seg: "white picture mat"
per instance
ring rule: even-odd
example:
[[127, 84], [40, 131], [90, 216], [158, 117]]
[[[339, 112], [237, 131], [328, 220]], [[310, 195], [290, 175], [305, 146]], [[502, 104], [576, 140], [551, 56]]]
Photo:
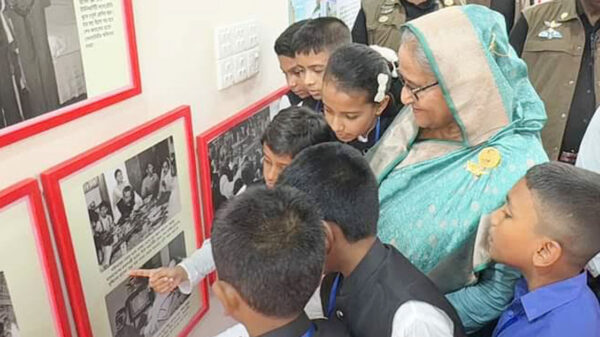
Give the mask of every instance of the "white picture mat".
[[93, 99], [100, 96], [105, 96], [119, 89], [132, 86], [132, 81], [130, 61], [127, 31], [125, 20], [123, 0], [102, 0], [101, 3], [108, 3], [112, 4], [112, 10], [114, 14], [114, 20], [112, 24], [114, 35], [94, 42], [93, 46], [89, 47], [86, 44], [83, 24], [82, 19], [82, 10], [78, 0], [73, 0], [75, 5], [75, 12], [79, 34], [85, 79], [88, 98]]
[[21, 337], [57, 336], [48, 290], [43, 264], [34, 229], [34, 220], [31, 205], [28, 198], [23, 198], [18, 201], [0, 209], [0, 223], [2, 228], [0, 238], [0, 269], [5, 276], [13, 309], [19, 329]]
[[[75, 173], [59, 182], [65, 204], [65, 211], [79, 271], [86, 304], [94, 336], [112, 336], [105, 300], [105, 296], [115, 287], [128, 277], [126, 271], [132, 268], [138, 268], [165, 247], [169, 242], [183, 231], [185, 236], [185, 245], [189, 256], [196, 248], [196, 232], [190, 182], [189, 161], [196, 158], [189, 158], [184, 120], [180, 119], [162, 128], [91, 165]], [[164, 225], [169, 225], [173, 221], [179, 221], [179, 229], [163, 239], [159, 246], [147, 252], [129, 266], [116, 281], [113, 288], [109, 287], [105, 278], [122, 263], [117, 263], [110, 268], [103, 272], [99, 270], [94, 246], [93, 235], [89, 222], [86, 203], [82, 187], [84, 183], [92, 178], [119, 166], [128, 159], [164, 140], [173, 135], [181, 206], [181, 211]], [[173, 331], [165, 336], [176, 336], [187, 324], [201, 306], [200, 296], [196, 288], [188, 300], [191, 304], [191, 309], [188, 314]], [[143, 243], [133, 249], [121, 260], [128, 261], [135, 252], [141, 250]], [[166, 325], [154, 336], [163, 336], [162, 331], [168, 326]], [[147, 239], [155, 237], [159, 230]]]

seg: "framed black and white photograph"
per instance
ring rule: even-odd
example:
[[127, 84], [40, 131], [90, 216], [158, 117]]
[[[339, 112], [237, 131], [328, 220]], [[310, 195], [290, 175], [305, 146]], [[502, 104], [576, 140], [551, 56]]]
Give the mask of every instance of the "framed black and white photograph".
[[84, 183], [83, 190], [88, 208], [89, 219], [94, 235], [94, 241], [98, 257], [98, 263], [103, 271], [144, 240], [180, 211], [180, 205], [173, 138], [169, 137], [126, 161], [122, 164]]
[[33, 135], [137, 94], [141, 92], [140, 78], [131, 5], [131, 0], [0, 0], [0, 147]]
[[5, 337], [72, 337], [71, 333], [55, 257], [41, 194], [37, 180], [27, 179], [12, 186], [0, 191], [0, 336]]
[[0, 0], [4, 5], [0, 17], [0, 81], [2, 115], [0, 126], [5, 127], [36, 117], [64, 106], [76, 103], [87, 98], [86, 85], [74, 5], [72, 1], [48, 0]]
[[197, 137], [198, 154], [201, 173], [201, 184], [205, 224], [207, 224], [207, 237], [210, 232], [210, 226], [214, 213], [229, 199], [243, 192], [249, 186], [263, 180], [262, 169], [262, 149], [261, 138], [264, 131], [272, 119], [279, 111], [280, 99], [290, 90], [286, 87], [280, 89], [221, 123], [205, 132]]
[[208, 310], [208, 282], [204, 279], [188, 297], [151, 295], [144, 280], [129, 278], [129, 270], [172, 265], [193, 253], [204, 241], [204, 230], [201, 224], [196, 169], [191, 130], [191, 113], [189, 107], [183, 106], [136, 128], [42, 173], [42, 178], [60, 258], [78, 335], [82, 337], [129, 336], [185, 337]]
[[237, 126], [228, 130], [219, 137], [209, 143], [209, 154], [211, 170], [211, 193], [213, 197], [213, 210], [217, 210], [223, 202], [241, 193], [250, 185], [262, 179], [262, 149], [260, 138], [270, 120], [270, 110], [266, 107]]

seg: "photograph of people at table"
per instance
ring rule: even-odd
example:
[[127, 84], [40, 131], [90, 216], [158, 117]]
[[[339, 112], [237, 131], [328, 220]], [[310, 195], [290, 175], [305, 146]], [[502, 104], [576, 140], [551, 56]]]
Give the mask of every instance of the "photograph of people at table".
[[262, 180], [262, 145], [260, 141], [260, 137], [266, 128], [270, 120], [271, 110], [267, 107], [240, 124], [217, 137], [209, 143], [209, 151], [211, 167], [211, 184], [213, 209], [217, 210], [225, 201], [241, 193], [250, 185]]
[[99, 265], [102, 271], [106, 269], [144, 240], [152, 233], [180, 211], [180, 204], [173, 142], [173, 138], [169, 137], [126, 161], [121, 165], [105, 172], [85, 183], [83, 187], [91, 226], [94, 234], [94, 241]]

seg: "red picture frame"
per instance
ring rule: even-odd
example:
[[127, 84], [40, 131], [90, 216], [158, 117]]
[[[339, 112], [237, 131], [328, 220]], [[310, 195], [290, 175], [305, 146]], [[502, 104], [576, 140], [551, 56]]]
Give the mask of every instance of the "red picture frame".
[[[104, 143], [74, 158], [45, 171], [41, 176], [57, 243], [60, 258], [64, 269], [65, 279], [77, 330], [79, 337], [92, 337], [93, 335], [84, 294], [81, 277], [70, 231], [60, 185], [61, 180], [99, 161], [116, 152], [125, 148], [158, 131], [179, 121], [183, 121], [185, 128], [186, 153], [189, 164], [189, 179], [184, 181], [189, 184], [191, 192], [191, 206], [193, 210], [193, 218], [196, 235], [195, 245], [199, 248], [204, 240], [204, 232], [201, 224], [199, 200], [197, 185], [197, 174], [196, 159], [194, 155], [190, 106], [182, 106]], [[182, 337], [187, 336], [209, 309], [208, 282], [205, 278], [199, 285], [200, 294], [202, 298], [202, 305], [200, 309], [177, 336]]]
[[238, 126], [248, 119], [269, 106], [272, 103], [284, 96], [290, 91], [287, 86], [279, 89], [220, 123], [201, 134], [197, 136], [196, 140], [200, 169], [201, 185], [201, 189], [203, 204], [203, 211], [205, 227], [205, 236], [210, 238], [210, 234], [214, 212], [212, 192], [211, 169], [211, 160], [209, 150], [209, 144], [214, 140], [228, 131]]
[[28, 202], [29, 216], [34, 222], [33, 227], [34, 238], [37, 244], [37, 254], [42, 266], [50, 309], [54, 320], [55, 331], [57, 336], [66, 337], [72, 337], [66, 310], [57, 267], [50, 234], [43, 204], [41, 192], [37, 181], [33, 179], [27, 179], [12, 186], [0, 191], [0, 212], [14, 204], [21, 201]]
[[132, 0], [122, 0], [126, 38], [128, 46], [130, 71], [131, 77], [131, 86], [119, 90], [104, 96], [88, 98], [80, 102], [57, 109], [36, 117], [23, 121], [0, 130], [0, 148], [50, 129], [109, 106], [132, 97], [141, 93], [141, 81], [137, 48], [132, 4]]

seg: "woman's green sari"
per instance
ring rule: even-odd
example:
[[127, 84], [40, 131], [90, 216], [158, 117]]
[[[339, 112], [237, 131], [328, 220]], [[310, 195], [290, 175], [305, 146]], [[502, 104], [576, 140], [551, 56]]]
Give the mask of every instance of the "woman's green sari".
[[449, 107], [462, 133], [462, 141], [417, 140], [418, 129], [410, 105], [396, 118], [380, 141], [368, 154], [369, 161], [380, 183], [380, 197], [381, 209], [378, 234], [384, 242], [393, 244], [423, 272], [431, 274], [441, 289], [458, 292], [449, 296], [469, 332], [498, 316], [512, 296], [512, 282], [516, 277], [514, 273], [504, 281], [497, 275], [491, 275], [494, 285], [483, 284], [481, 289], [464, 286], [477, 280], [468, 276], [474, 267], [487, 268], [473, 265], [473, 246], [480, 219], [502, 205], [509, 189], [523, 176], [529, 167], [548, 160], [540, 142], [539, 133], [546, 120], [544, 106], [528, 79], [526, 65], [515, 53], [509, 44], [503, 17], [482, 6], [471, 5], [447, 8], [412, 21], [404, 26], [415, 34], [423, 47]]

